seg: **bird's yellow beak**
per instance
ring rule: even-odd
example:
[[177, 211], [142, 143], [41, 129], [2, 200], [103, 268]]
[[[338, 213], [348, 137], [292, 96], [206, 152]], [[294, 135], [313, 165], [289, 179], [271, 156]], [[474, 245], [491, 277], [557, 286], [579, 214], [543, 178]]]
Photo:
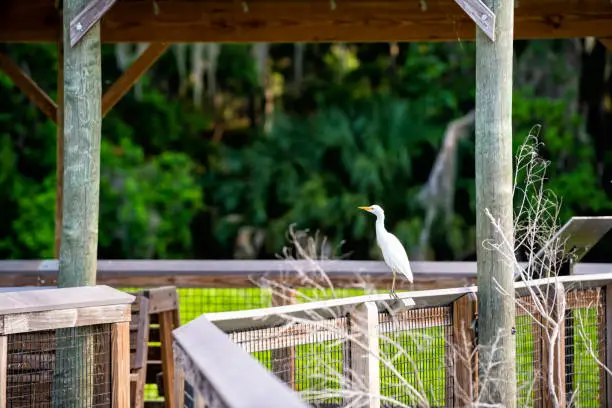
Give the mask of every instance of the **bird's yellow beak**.
[[357, 208], [367, 211], [371, 211], [372, 209], [371, 207], [367, 206], [361, 206]]

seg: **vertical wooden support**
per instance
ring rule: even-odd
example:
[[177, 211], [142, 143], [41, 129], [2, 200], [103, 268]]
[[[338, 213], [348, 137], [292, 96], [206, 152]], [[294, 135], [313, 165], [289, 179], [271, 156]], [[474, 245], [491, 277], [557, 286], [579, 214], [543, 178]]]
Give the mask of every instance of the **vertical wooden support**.
[[58, 287], [69, 287], [95, 285], [97, 268], [100, 166], [101, 108], [101, 68], [100, 45], [100, 24], [96, 23], [73, 48], [70, 44], [70, 21], [88, 4], [88, 0], [63, 0], [64, 86], [63, 98], [64, 116], [64, 180], [62, 211], [62, 228], [58, 280]]
[[[276, 374], [281, 380], [293, 389], [296, 390], [295, 371], [295, 347], [288, 346], [288, 347], [272, 350], [271, 355], [272, 372]], [[281, 289], [281, 293], [272, 293], [272, 306], [279, 306], [295, 304], [296, 300], [295, 293], [289, 289]]]
[[[480, 28], [476, 28], [476, 97], [475, 120], [476, 217], [477, 269], [479, 311], [478, 339], [481, 346], [479, 359], [485, 363], [481, 366], [494, 367], [486, 371], [489, 381], [480, 381], [479, 401], [484, 405], [490, 404], [511, 408], [517, 406], [516, 355], [516, 341], [512, 329], [515, 323], [515, 305], [514, 298], [503, 293], [514, 293], [513, 265], [505, 260], [505, 254], [514, 250], [513, 224], [512, 137], [512, 88], [514, 17], [514, 0], [484, 0], [485, 5], [496, 15], [494, 43]], [[502, 242], [501, 253], [486, 247], [483, 243], [489, 241]], [[498, 223], [499, 229], [494, 226], [487, 213]]]
[[8, 344], [8, 336], [0, 336], [0, 408], [6, 408], [8, 404], [7, 403], [7, 378]]
[[351, 378], [348, 384], [352, 392], [358, 393], [355, 399], [350, 405], [357, 408], [380, 408], [381, 404], [380, 397], [380, 373], [378, 323], [378, 309], [375, 303], [367, 302], [358, 305], [350, 315], [350, 330]]
[[[604, 331], [604, 335], [600, 346], [605, 350], [605, 357], [602, 361], [608, 368], [612, 368], [612, 285], [608, 285], [603, 288], [605, 292], [605, 304], [603, 320]], [[605, 385], [605, 393], [601, 394], [602, 407], [612, 407], [612, 377], [605, 372], [602, 381]]]
[[129, 408], [130, 404], [130, 353], [129, 342], [130, 344], [129, 333], [130, 329], [129, 322], [121, 322], [112, 324], [111, 336], [112, 348], [112, 408]]
[[57, 79], [57, 90], [56, 131], [56, 197], [55, 220], [54, 249], [54, 255], [57, 260], [60, 256], [60, 251], [62, 228], [62, 224], [64, 173], [64, 100], [63, 96], [64, 90], [64, 63], [63, 20], [63, 10], [62, 1], [59, 1], [59, 10], [58, 10], [60, 22], [59, 36], [57, 44], [58, 57], [57, 58], [57, 68], [58, 72]]
[[456, 300], [453, 304], [453, 341], [451, 353], [453, 362], [452, 364], [453, 370], [446, 375], [452, 375], [453, 386], [454, 390], [449, 402], [447, 397], [447, 406], [462, 407], [467, 407], [472, 406], [477, 396], [478, 378], [478, 357], [475, 351], [476, 342], [475, 331], [471, 326], [477, 316], [477, 297], [475, 293], [471, 293]]
[[[550, 316], [553, 320], [559, 322], [558, 335], [555, 341], [551, 341], [551, 335], [553, 331], [553, 325], [543, 318], [541, 321], [544, 326], [545, 334], [541, 336], [541, 352], [543, 384], [542, 394], [543, 398], [542, 406], [545, 408], [554, 407], [564, 408], [566, 406], [565, 383], [565, 317], [564, 311], [565, 303], [565, 295], [563, 283], [558, 282], [550, 286], [548, 293], [547, 303]], [[555, 397], [550, 392], [554, 390]], [[554, 402], [556, 397], [557, 403]]]
[[165, 406], [168, 408], [178, 408], [175, 404], [174, 398], [172, 398], [175, 387], [174, 374], [175, 374], [173, 348], [172, 347], [172, 331], [174, 328], [174, 319], [172, 310], [159, 313], [159, 321], [162, 347], [161, 348], [161, 358], [163, 377], [164, 392], [167, 397]]
[[174, 364], [175, 368], [175, 387], [173, 391], [168, 393], [169, 395], [174, 394], [174, 402], [176, 407], [184, 407], [185, 380], [183, 372], [179, 365], [178, 365], [175, 360]]

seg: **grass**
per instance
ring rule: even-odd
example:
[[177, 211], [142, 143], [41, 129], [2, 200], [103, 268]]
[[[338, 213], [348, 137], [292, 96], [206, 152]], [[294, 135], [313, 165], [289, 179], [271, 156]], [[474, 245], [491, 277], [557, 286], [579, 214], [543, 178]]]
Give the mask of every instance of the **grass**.
[[[393, 359], [393, 365], [411, 385], [422, 384], [418, 390], [429, 399], [431, 406], [444, 406], [447, 391], [452, 390], [452, 384], [447, 384], [445, 353], [449, 351], [444, 342], [445, 332], [444, 326], [411, 330], [407, 327], [401, 327], [399, 332], [387, 336], [387, 340], [381, 340], [381, 354], [384, 358]], [[295, 389], [302, 391], [340, 390], [342, 378], [342, 346], [334, 341], [296, 346], [295, 365]], [[272, 298], [270, 290], [256, 288], [234, 289], [212, 289], [185, 288], [178, 289], [182, 325], [205, 313], [251, 309], [271, 306]], [[589, 351], [589, 346], [597, 351], [598, 337], [596, 308], [575, 309], [575, 326], [582, 322], [582, 329], [588, 345], [580, 336], [575, 335], [574, 365], [575, 407], [599, 407], [599, 368]], [[518, 316], [516, 340], [517, 346], [517, 377], [519, 385], [518, 407], [532, 407], [539, 383], [534, 381], [534, 367], [538, 365], [538, 350], [534, 348], [533, 324], [529, 316]], [[391, 397], [404, 404], [415, 404], [415, 400], [389, 369], [381, 367], [381, 389], [384, 396]], [[308, 289], [300, 292], [305, 296], [297, 301], [303, 302], [313, 299], [364, 295], [364, 290], [352, 289], [330, 290], [316, 290]], [[252, 354], [269, 369], [272, 367], [271, 351]], [[156, 387], [152, 385], [146, 389], [146, 399], [158, 399]], [[329, 402], [339, 401], [331, 395], [324, 401]], [[393, 343], [397, 344], [405, 351], [401, 353]]]

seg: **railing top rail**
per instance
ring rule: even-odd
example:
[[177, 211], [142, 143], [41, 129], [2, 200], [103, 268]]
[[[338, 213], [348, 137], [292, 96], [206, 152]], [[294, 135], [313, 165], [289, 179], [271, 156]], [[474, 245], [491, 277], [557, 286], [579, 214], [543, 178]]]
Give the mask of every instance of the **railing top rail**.
[[[383, 262], [377, 261], [330, 260], [326, 261], [247, 260], [98, 260], [97, 283], [118, 287], [149, 287], [173, 285], [179, 287], [256, 287], [261, 278], [280, 279], [298, 286], [305, 276], [316, 280], [324, 270], [331, 283], [338, 287], [354, 287], [364, 281], [381, 285], [389, 283], [391, 279], [391, 271]], [[454, 287], [467, 284], [476, 280], [476, 262], [411, 262], [415, 278], [415, 285], [422, 288], [439, 287], [443, 281], [445, 287]], [[35, 286], [56, 284], [58, 265], [57, 260], [0, 260], [0, 286]], [[612, 272], [612, 264], [600, 264], [577, 264], [573, 272], [577, 275]]]
[[[385, 310], [395, 312], [404, 308], [422, 308], [448, 305], [466, 294], [477, 292], [477, 286], [443, 289], [413, 292], [398, 292], [399, 301], [395, 300], [388, 294], [369, 295], [304, 303], [300, 304], [257, 309], [205, 314], [206, 318], [225, 332], [262, 329], [286, 324], [289, 319], [307, 319], [314, 314], [323, 319], [339, 317], [343, 316], [350, 312], [356, 305], [367, 302], [375, 302], [380, 312]], [[577, 275], [534, 280], [527, 282], [519, 282], [515, 283], [516, 296], [522, 297], [530, 294], [529, 288], [539, 287], [559, 282], [563, 283], [566, 289], [584, 289], [604, 286], [612, 283], [612, 273], [605, 274]]]
[[104, 285], [99, 286], [64, 288], [50, 288], [30, 290], [22, 290], [21, 288], [7, 289], [0, 294], [0, 316], [68, 309], [75, 309], [87, 307], [94, 307], [131, 304], [134, 300], [134, 296], [125, 293]]
[[240, 346], [231, 341], [223, 332], [204, 317], [173, 330], [173, 335], [175, 342], [175, 354], [177, 363], [192, 386], [201, 393], [210, 393], [202, 396], [213, 406], [217, 406], [213, 402], [220, 400], [223, 406], [230, 408], [242, 408], [262, 406], [294, 408], [308, 408], [306, 404], [288, 387], [250, 355]]

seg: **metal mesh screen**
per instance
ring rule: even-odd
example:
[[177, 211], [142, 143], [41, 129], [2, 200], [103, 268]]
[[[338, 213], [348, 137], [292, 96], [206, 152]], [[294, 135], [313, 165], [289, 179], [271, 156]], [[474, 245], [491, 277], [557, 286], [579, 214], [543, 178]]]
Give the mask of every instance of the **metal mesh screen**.
[[518, 398], [518, 406], [523, 407], [530, 407], [539, 406], [542, 402], [542, 358], [541, 340], [544, 333], [543, 328], [533, 319], [539, 316], [537, 309], [531, 297], [523, 297], [516, 300], [522, 306], [516, 305], [516, 334], [515, 338], [516, 342], [516, 369]]
[[385, 400], [382, 405], [388, 407], [404, 404], [411, 406], [422, 405], [419, 395], [424, 397], [430, 407], [452, 406], [453, 380], [451, 355], [453, 339], [452, 310], [449, 306], [402, 311], [393, 317], [386, 313], [379, 314], [379, 326], [381, 361], [381, 393]]
[[317, 321], [313, 324], [297, 323], [287, 326], [262, 329], [237, 331], [229, 333], [231, 340], [242, 346], [267, 368], [293, 389], [302, 393], [303, 398], [316, 406], [341, 406], [343, 401], [342, 385], [344, 376], [343, 369], [347, 366], [342, 359], [346, 357], [345, 349], [348, 318], [342, 317], [333, 319]]
[[110, 325], [98, 325], [48, 331], [8, 335], [7, 354], [7, 363], [6, 406], [11, 408], [24, 407], [111, 407], [111, 354]]
[[599, 407], [601, 378], [605, 375], [596, 360], [604, 361], [605, 335], [604, 319], [605, 303], [604, 294], [600, 288], [585, 290], [573, 290], [568, 292], [566, 296], [568, 307], [565, 317], [565, 357], [566, 373], [565, 377], [567, 401], [578, 407]]

